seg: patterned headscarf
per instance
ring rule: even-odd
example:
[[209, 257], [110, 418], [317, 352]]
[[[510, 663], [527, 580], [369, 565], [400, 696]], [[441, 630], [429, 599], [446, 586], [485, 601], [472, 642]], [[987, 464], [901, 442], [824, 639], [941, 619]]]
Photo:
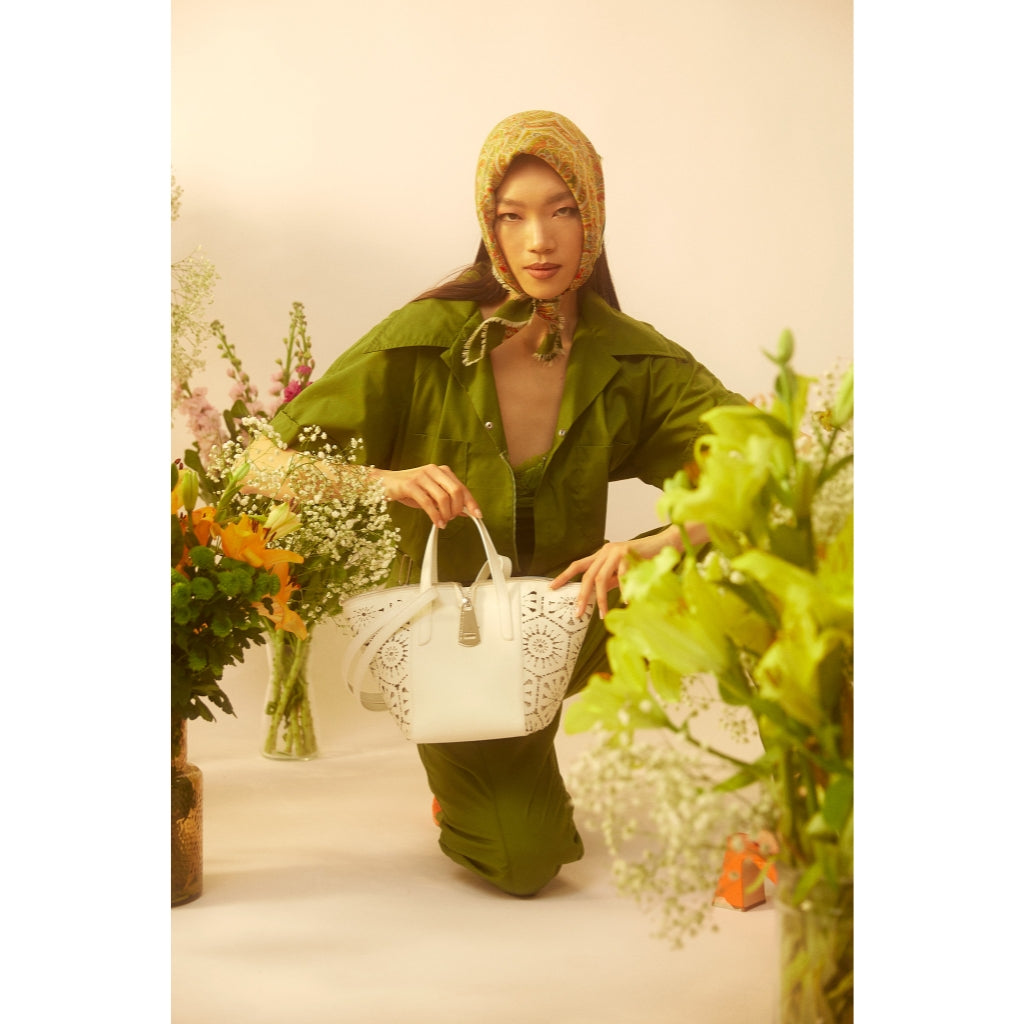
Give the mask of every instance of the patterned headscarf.
[[[579, 268], [568, 290], [578, 289], [589, 277], [602, 250], [605, 220], [603, 175], [599, 156], [590, 141], [569, 118], [549, 111], [535, 110], [511, 115], [499, 123], [484, 142], [478, 161], [476, 176], [476, 206], [484, 244], [490, 258], [494, 276], [510, 294], [510, 299], [482, 324], [464, 346], [463, 361], [467, 366], [480, 360], [490, 347], [503, 341], [524, 327], [535, 312], [550, 325], [535, 358], [548, 361], [562, 354], [561, 332], [563, 325], [559, 297], [549, 300], [536, 300], [522, 294], [500, 248], [495, 231], [495, 216], [497, 192], [514, 159], [522, 154], [541, 158], [560, 175], [572, 193], [578, 207], [583, 230], [583, 245]], [[492, 327], [504, 329], [500, 337], [490, 340], [488, 335]]]

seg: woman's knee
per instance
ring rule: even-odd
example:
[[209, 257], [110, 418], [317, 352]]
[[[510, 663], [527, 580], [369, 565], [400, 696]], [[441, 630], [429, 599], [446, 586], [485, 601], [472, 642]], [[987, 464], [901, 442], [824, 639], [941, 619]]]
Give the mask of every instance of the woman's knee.
[[563, 864], [580, 858], [583, 852], [578, 833], [572, 838], [576, 841], [552, 843], [539, 836], [532, 841], [509, 843], [506, 836], [505, 841], [489, 844], [484, 848], [478, 843], [470, 856], [446, 843], [443, 829], [440, 844], [446, 855], [503, 892], [518, 897], [524, 898], [536, 895], [557, 876]]
[[520, 855], [510, 862], [506, 870], [491, 879], [492, 883], [507, 894], [522, 898], [528, 898], [537, 894], [555, 878], [561, 869], [561, 861], [554, 858], [542, 856], [538, 851]]

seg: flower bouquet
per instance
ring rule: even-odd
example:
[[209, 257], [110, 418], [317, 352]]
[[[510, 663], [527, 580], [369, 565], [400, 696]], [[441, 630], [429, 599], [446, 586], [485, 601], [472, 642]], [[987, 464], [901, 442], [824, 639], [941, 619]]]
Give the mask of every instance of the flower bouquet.
[[[659, 509], [685, 533], [684, 523], [705, 523], [711, 541], [701, 550], [665, 548], [652, 560], [632, 564], [622, 579], [623, 606], [608, 613], [610, 674], [594, 677], [565, 717], [568, 732], [598, 729], [603, 743], [569, 775], [577, 806], [602, 821], [607, 834], [623, 838], [623, 798], [602, 790], [606, 779], [614, 779], [621, 792], [633, 784], [647, 787], [647, 810], [656, 822], [653, 843], [631, 864], [620, 854], [617, 869], [629, 892], [661, 903], [673, 938], [700, 921], [677, 910], [687, 895], [712, 889], [717, 872], [715, 861], [670, 862], [693, 847], [675, 836], [705, 835], [721, 850], [738, 825], [736, 798], [749, 798], [750, 816], [743, 831], [768, 830], [777, 849], [769, 865], [777, 870], [779, 914], [795, 926], [783, 928], [783, 1022], [852, 1020], [853, 787], [853, 650], [852, 369], [839, 381], [827, 376], [820, 403], [808, 406], [812, 381], [792, 371], [793, 337], [785, 331], [773, 360], [779, 368], [771, 407], [719, 406], [705, 415], [710, 432], [698, 441], [694, 470], [679, 472], [666, 486]], [[707, 744], [692, 728], [702, 685], [711, 679], [722, 702], [755, 722], [762, 753], [748, 760]], [[638, 730], [652, 730], [659, 743], [635, 743]], [[706, 771], [709, 757], [723, 769], [717, 779]], [[672, 872], [652, 870], [667, 858]]]
[[275, 525], [273, 512], [266, 523], [231, 510], [231, 500], [249, 468], [243, 464], [226, 479], [222, 500], [215, 506], [196, 507], [199, 483], [195, 473], [171, 463], [171, 873], [172, 907], [197, 898], [202, 890], [202, 774], [196, 766], [187, 763], [187, 721], [195, 718], [214, 719], [210, 705], [233, 715], [233, 708], [221, 685], [224, 668], [241, 661], [251, 645], [263, 643], [266, 630], [273, 627], [273, 634], [305, 636], [305, 624], [287, 605], [293, 587], [289, 568], [302, 562], [304, 556], [275, 544], [282, 532]]
[[[274, 414], [310, 383], [315, 365], [304, 306], [294, 301], [282, 354], [270, 376], [269, 400], [263, 401], [222, 323], [204, 321], [203, 314], [211, 299], [215, 274], [212, 264], [198, 252], [172, 265], [172, 408], [186, 417], [193, 441], [182, 460], [195, 474], [203, 498], [259, 522], [278, 517], [274, 544], [280, 542], [286, 517], [266, 495], [285, 495], [294, 513], [287, 526], [289, 548], [303, 556], [292, 568], [286, 596], [282, 590], [282, 606], [304, 622], [305, 632], [274, 630], [269, 635], [271, 676], [265, 708], [266, 730], [263, 753], [270, 757], [307, 759], [316, 755], [317, 746], [309, 694], [308, 663], [313, 628], [319, 621], [336, 616], [346, 598], [384, 580], [397, 546], [398, 534], [391, 528], [382, 489], [358, 463], [359, 441], [342, 451], [319, 430], [306, 431], [297, 442], [307, 454], [290, 460], [283, 468], [251, 467], [243, 488], [231, 486], [236, 467], [244, 463], [252, 441], [264, 438], [277, 448], [285, 447], [269, 424]], [[207, 399], [207, 389], [194, 383], [195, 376], [203, 367], [202, 350], [213, 339], [231, 380], [230, 407], [218, 412]], [[180, 203], [180, 189], [172, 185], [172, 220]]]
[[231, 507], [249, 467], [244, 464], [226, 478], [222, 497], [216, 506], [196, 507], [198, 483], [195, 473], [171, 464], [171, 713], [179, 718], [215, 720], [210, 704], [232, 715], [233, 707], [220, 685], [225, 667], [241, 662], [249, 646], [263, 643], [268, 626], [305, 637], [307, 631], [301, 618], [287, 604], [294, 587], [290, 568], [304, 561], [302, 554], [274, 545], [281, 535], [272, 524], [267, 525]]
[[[287, 529], [288, 547], [303, 557], [292, 569], [293, 587], [286, 606], [307, 625], [308, 636], [271, 634], [271, 675], [265, 707], [266, 726], [263, 753], [270, 758], [307, 759], [317, 754], [307, 667], [314, 625], [338, 616], [347, 599], [384, 581], [397, 548], [398, 534], [391, 525], [383, 488], [358, 461], [360, 446], [355, 440], [342, 450], [318, 426], [304, 427], [295, 443], [298, 452], [279, 462], [260, 460], [245, 479], [245, 491], [236, 491], [229, 500], [230, 507], [257, 520], [272, 515], [275, 501], [265, 495], [287, 495], [293, 513]], [[244, 459], [250, 442], [260, 439], [283, 451], [286, 445], [269, 424], [255, 417], [242, 420], [240, 437], [214, 450], [209, 467], [210, 486], [217, 488], [231, 479], [232, 468]]]

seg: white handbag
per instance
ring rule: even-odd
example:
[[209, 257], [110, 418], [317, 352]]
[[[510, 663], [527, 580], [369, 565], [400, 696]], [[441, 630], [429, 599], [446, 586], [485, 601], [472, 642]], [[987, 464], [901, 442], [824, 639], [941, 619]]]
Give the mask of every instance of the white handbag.
[[562, 701], [593, 611], [593, 599], [579, 620], [573, 615], [581, 584], [573, 582], [551, 591], [547, 577], [511, 577], [511, 560], [499, 555], [483, 522], [474, 518], [487, 557], [474, 583], [465, 588], [457, 582], [437, 582], [437, 528], [432, 528], [426, 544], [419, 585], [382, 589], [349, 598], [342, 613], [354, 634], [343, 657], [342, 674], [349, 688], [369, 710], [389, 710], [408, 740], [420, 743], [452, 742], [522, 736], [548, 726]]

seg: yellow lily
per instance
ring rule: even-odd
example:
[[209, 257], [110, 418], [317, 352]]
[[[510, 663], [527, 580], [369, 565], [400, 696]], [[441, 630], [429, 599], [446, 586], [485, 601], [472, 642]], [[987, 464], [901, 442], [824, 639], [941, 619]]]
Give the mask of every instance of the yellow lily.
[[290, 506], [286, 501], [274, 506], [266, 518], [265, 527], [270, 538], [278, 540], [301, 527], [301, 518], [293, 512]]

